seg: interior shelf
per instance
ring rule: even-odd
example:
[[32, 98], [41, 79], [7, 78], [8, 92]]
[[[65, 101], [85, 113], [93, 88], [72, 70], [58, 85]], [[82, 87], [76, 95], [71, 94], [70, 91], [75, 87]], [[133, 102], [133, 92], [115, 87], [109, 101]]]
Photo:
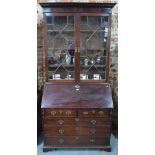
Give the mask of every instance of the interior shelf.
[[60, 33], [67, 32], [74, 32], [76, 30], [61, 30], [63, 31], [59, 30], [47, 30], [47, 32], [62, 32]]
[[94, 31], [99, 32], [104, 32], [104, 30], [94, 30], [90, 29], [92, 30], [80, 30], [80, 32], [96, 32]]
[[[57, 67], [61, 66], [66, 67], [75, 67], [75, 65], [49, 65], [49, 67]], [[105, 67], [105, 65], [90, 65], [84, 66], [86, 65], [80, 65], [80, 67], [86, 67], [84, 68], [90, 67], [94, 67], [92, 66], [99, 67]]]
[[49, 65], [49, 67], [57, 67], [61, 66], [66, 67], [75, 67], [75, 65], [66, 65], [60, 64], [57, 64], [53, 65]]
[[102, 67], [102, 68], [106, 66], [104, 65], [90, 65], [84, 66], [86, 65], [80, 65], [80, 67], [86, 67], [84, 68], [89, 67], [94, 67], [92, 66], [98, 67]]

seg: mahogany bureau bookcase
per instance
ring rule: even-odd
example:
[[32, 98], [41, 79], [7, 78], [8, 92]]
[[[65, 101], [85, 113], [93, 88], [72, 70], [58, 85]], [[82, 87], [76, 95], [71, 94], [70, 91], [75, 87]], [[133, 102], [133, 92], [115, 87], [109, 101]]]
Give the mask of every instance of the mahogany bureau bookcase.
[[42, 119], [44, 135], [44, 142], [43, 151], [47, 151], [58, 148], [84, 148], [103, 149], [107, 151], [111, 151], [110, 143], [111, 127], [111, 119], [113, 104], [111, 90], [108, 80], [109, 74], [109, 54], [110, 46], [111, 24], [111, 19], [112, 9], [116, 3], [40, 3], [43, 9], [44, 19], [44, 34], [46, 69], [46, 81], [44, 85], [42, 101], [41, 105], [42, 111]]

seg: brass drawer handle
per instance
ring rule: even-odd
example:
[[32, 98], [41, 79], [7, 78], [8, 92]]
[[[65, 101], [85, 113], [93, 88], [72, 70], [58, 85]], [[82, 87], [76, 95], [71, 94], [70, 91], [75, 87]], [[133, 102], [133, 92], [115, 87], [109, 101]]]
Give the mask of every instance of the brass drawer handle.
[[63, 129], [59, 129], [59, 133], [62, 134], [64, 133], [64, 130]]
[[94, 134], [96, 133], [96, 129], [90, 129], [90, 131], [93, 135]]
[[91, 122], [93, 125], [96, 124], [96, 120], [91, 120]]
[[56, 111], [51, 111], [51, 115], [53, 116], [56, 115]]
[[59, 124], [63, 124], [65, 122], [63, 120], [59, 120], [58, 122]]
[[75, 140], [79, 140], [79, 136], [77, 136], [76, 135]]
[[67, 111], [66, 114], [66, 115], [70, 115], [71, 113], [71, 111]]
[[59, 143], [62, 143], [60, 144], [64, 143], [64, 139], [59, 139], [59, 141], [58, 139]]
[[84, 115], [88, 115], [88, 112], [83, 112]]
[[92, 113], [95, 114], [95, 110], [92, 110]]
[[91, 143], [95, 142], [95, 139], [90, 139], [90, 142], [93, 142]]
[[75, 121], [78, 122], [79, 120], [79, 118], [75, 118]]
[[103, 111], [99, 111], [98, 113], [99, 115], [103, 115], [105, 113]]

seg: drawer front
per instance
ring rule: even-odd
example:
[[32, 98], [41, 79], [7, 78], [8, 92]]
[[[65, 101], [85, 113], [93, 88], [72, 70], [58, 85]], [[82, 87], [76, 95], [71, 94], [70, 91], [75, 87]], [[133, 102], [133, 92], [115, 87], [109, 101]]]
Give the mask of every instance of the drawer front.
[[57, 127], [59, 126], [51, 127], [47, 126], [45, 127], [44, 125], [44, 131], [45, 135], [49, 135], [53, 136], [57, 135], [61, 136], [64, 135], [68, 136], [79, 135], [104, 135], [102, 136], [109, 135], [110, 133], [110, 127], [109, 125], [105, 125], [105, 126], [92, 127], [88, 126], [87, 127], [81, 126], [82, 127], [77, 126], [73, 127], [74, 126], [62, 127]]
[[88, 137], [74, 136], [67, 137], [63, 136], [58, 137], [52, 136], [54, 137], [46, 136], [45, 135], [45, 140], [44, 145], [47, 146], [57, 146], [55, 145], [62, 146], [60, 145], [65, 146], [65, 145], [68, 146], [66, 145], [70, 146], [74, 146], [79, 145], [77, 146], [88, 145], [86, 146], [93, 145], [109, 145], [110, 142], [109, 137], [95, 137], [97, 136], [93, 137], [95, 136], [91, 137], [93, 136], [90, 137], [86, 136]]
[[77, 114], [76, 110], [72, 110], [66, 109], [68, 110], [61, 109], [63, 110], [59, 109], [60, 110], [56, 109], [57, 110], [53, 109], [44, 109], [44, 116], [47, 117], [76, 117], [77, 115]]
[[111, 119], [109, 118], [45, 118], [43, 119], [44, 123], [44, 126], [56, 126], [60, 125], [61, 126], [76, 125], [80, 125], [85, 126], [89, 125], [94, 126], [99, 126], [110, 125], [111, 123]]
[[89, 110], [79, 110], [78, 112], [78, 116], [81, 117], [109, 117], [111, 113], [111, 110], [109, 109], [91, 109], [93, 110], [87, 109]]

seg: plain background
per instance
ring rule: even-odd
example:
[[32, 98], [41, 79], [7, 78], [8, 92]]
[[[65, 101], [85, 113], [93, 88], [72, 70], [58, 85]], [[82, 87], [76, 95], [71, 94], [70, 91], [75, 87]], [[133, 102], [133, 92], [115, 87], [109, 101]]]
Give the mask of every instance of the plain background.
[[[0, 18], [1, 22], [0, 27], [0, 149], [0, 154], [33, 155], [37, 154], [37, 1], [27, 0], [16, 0], [12, 1], [1, 1]], [[119, 155], [135, 155], [139, 154], [144, 155], [151, 155], [155, 154], [154, 144], [155, 136], [155, 64], [155, 17], [154, 0], [149, 0], [145, 1], [139, 0], [119, 0], [118, 4], [119, 24], [118, 26], [119, 30], [119, 99], [119, 134], [118, 139]]]

